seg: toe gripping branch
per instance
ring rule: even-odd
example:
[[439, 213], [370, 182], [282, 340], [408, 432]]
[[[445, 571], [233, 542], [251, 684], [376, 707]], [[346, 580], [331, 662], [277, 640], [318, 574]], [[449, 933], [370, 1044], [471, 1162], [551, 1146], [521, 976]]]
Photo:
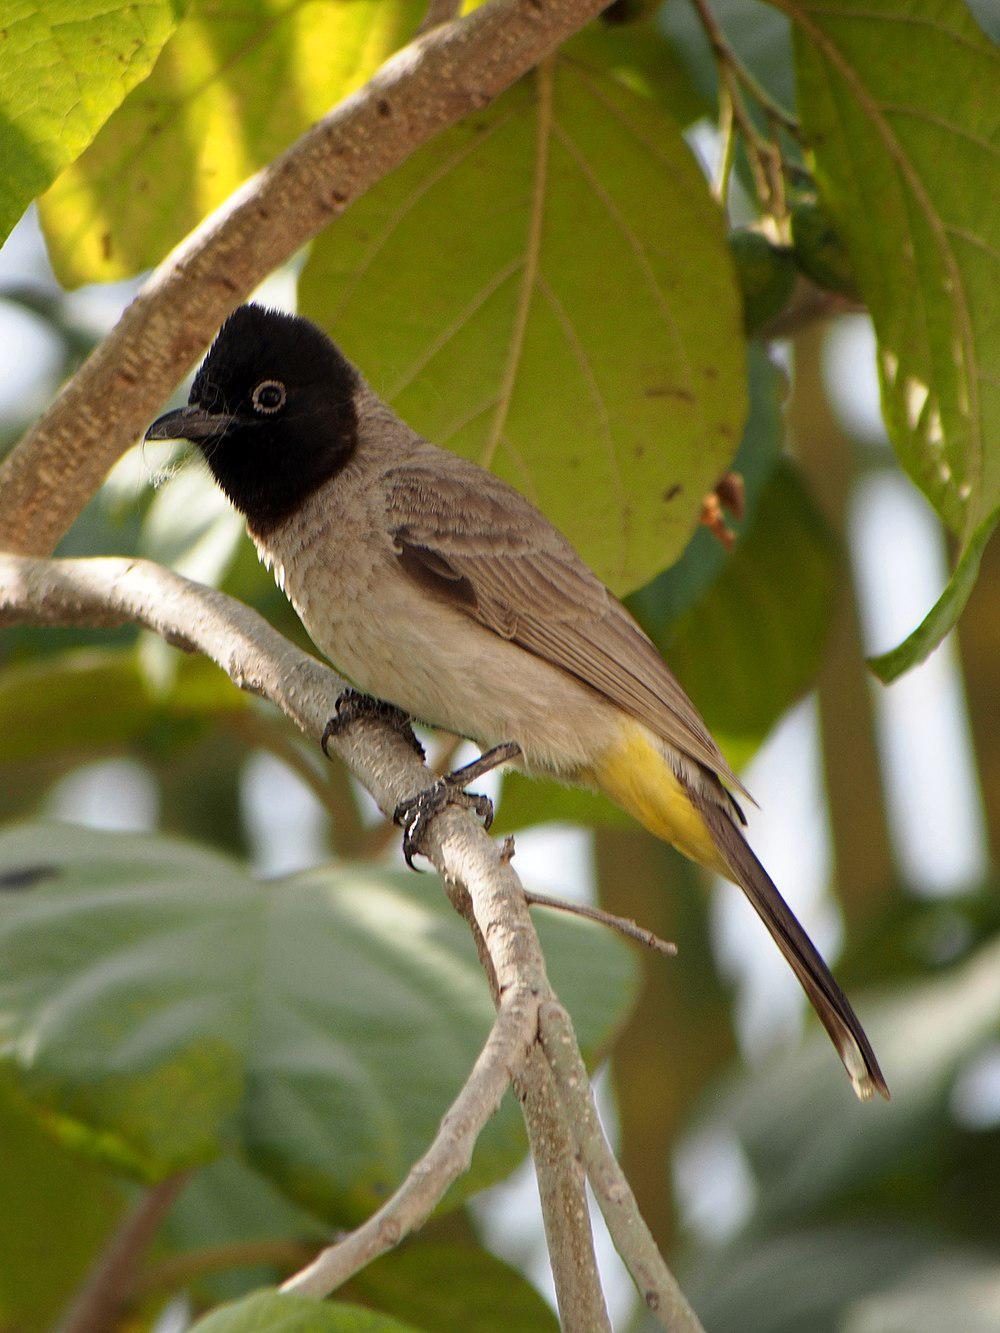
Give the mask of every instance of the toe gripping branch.
[[486, 829], [490, 829], [494, 814], [492, 802], [484, 795], [464, 792], [465, 786], [520, 754], [520, 747], [514, 742], [506, 742], [485, 752], [476, 760], [444, 776], [438, 778], [429, 786], [414, 796], [398, 803], [392, 821], [403, 828], [403, 854], [408, 866], [416, 871], [413, 859], [415, 853], [422, 850], [422, 843], [432, 819], [450, 804], [473, 810], [483, 821]]
[[343, 733], [359, 718], [372, 717], [387, 723], [399, 731], [421, 760], [425, 760], [425, 751], [412, 730], [410, 719], [402, 710], [393, 705], [351, 688], [344, 691], [336, 700], [334, 715], [327, 721], [321, 739], [321, 747], [325, 755], [329, 758], [328, 744], [331, 739]]

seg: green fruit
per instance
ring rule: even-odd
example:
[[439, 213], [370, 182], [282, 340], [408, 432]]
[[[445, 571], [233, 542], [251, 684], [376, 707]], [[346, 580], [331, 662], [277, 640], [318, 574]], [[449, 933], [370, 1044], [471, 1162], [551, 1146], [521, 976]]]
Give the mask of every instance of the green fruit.
[[748, 335], [754, 334], [771, 321], [786, 305], [793, 290], [796, 274], [796, 266], [788, 249], [776, 246], [758, 232], [741, 229], [730, 233], [728, 240], [735, 266], [743, 300], [744, 328]]
[[856, 300], [860, 297], [849, 255], [827, 214], [816, 203], [803, 202], [794, 205], [791, 211], [791, 230], [794, 256], [800, 270], [823, 288]]

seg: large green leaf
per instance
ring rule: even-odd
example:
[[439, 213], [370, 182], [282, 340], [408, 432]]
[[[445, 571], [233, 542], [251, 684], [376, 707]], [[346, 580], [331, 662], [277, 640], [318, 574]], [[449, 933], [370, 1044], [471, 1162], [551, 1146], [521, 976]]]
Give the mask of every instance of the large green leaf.
[[[739, 523], [729, 515], [730, 523], [740, 542], [754, 524], [757, 505], [771, 478], [784, 447], [785, 433], [783, 406], [787, 393], [787, 379], [758, 341], [748, 345], [747, 370], [749, 409], [740, 444], [731, 466], [744, 479], [745, 515]], [[661, 634], [666, 626], [696, 604], [719, 578], [731, 557], [720, 541], [701, 524], [678, 560], [626, 600], [629, 608], [651, 633]]]
[[[793, 21], [800, 110], [824, 204], [849, 250], [857, 280], [875, 323], [884, 417], [900, 461], [959, 539], [961, 552], [980, 552], [1000, 506], [1000, 163], [1000, 54], [975, 23], [962, 0], [771, 0]], [[956, 620], [971, 587], [977, 554], [960, 562], [956, 577], [925, 630], [909, 639], [905, 650], [881, 661], [880, 672], [887, 679], [926, 655]]]
[[60, 170], [80, 154], [123, 99], [149, 72], [161, 48], [175, 28], [182, 6], [179, 0], [5, 0], [0, 29], [0, 244], [31, 201], [50, 185]]
[[362, 1298], [365, 1303], [396, 1317], [409, 1319], [429, 1330], [460, 1330], [464, 1333], [495, 1333], [499, 1322], [512, 1333], [558, 1333], [559, 1324], [550, 1306], [521, 1275], [485, 1250], [469, 1244], [423, 1243], [418, 1241], [383, 1256], [354, 1277], [344, 1295]]
[[192, 1329], [192, 1333], [417, 1333], [414, 1326], [360, 1307], [337, 1302], [321, 1302], [311, 1298], [269, 1290], [260, 1292], [218, 1309], [197, 1322]]
[[349, 210], [316, 244], [299, 284], [301, 309], [329, 329], [403, 418], [432, 440], [494, 469], [535, 501], [617, 593], [644, 583], [680, 552], [696, 523], [701, 501], [733, 457], [745, 417], [744, 349], [739, 301], [718, 207], [654, 84], [623, 59], [621, 44], [597, 31], [586, 34], [488, 108], [426, 146]]
[[42, 217], [53, 265], [64, 285], [119, 279], [155, 264], [205, 216], [259, 168], [266, 164], [342, 97], [363, 83], [386, 58], [412, 35], [425, 7], [420, 0], [246, 0], [234, 7], [221, 0], [192, 0], [190, 12], [166, 47], [149, 80], [124, 103], [83, 157], [61, 176], [42, 201]]
[[[235, 1147], [288, 1194], [336, 1221], [351, 1221], [377, 1205], [428, 1145], [445, 1110], [469, 1073], [491, 1021], [492, 1005], [467, 930], [433, 880], [359, 867], [319, 871], [279, 883], [255, 884], [231, 861], [169, 839], [123, 837], [58, 826], [23, 826], [0, 836], [0, 875], [23, 891], [0, 894], [0, 1059], [67, 1143], [152, 1179]], [[615, 938], [584, 923], [561, 918], [540, 923], [550, 969], [591, 1056], [608, 1042], [629, 1008], [636, 980], [630, 953]], [[490, 1124], [451, 1202], [507, 1173], [523, 1149], [513, 1104]]]

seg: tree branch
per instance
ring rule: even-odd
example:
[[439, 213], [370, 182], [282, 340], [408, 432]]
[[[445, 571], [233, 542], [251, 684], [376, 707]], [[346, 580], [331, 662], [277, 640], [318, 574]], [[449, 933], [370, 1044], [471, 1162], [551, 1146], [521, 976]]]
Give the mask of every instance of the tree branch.
[[[543, 1051], [536, 1045], [531, 1052], [526, 1069], [513, 1080], [514, 1091], [521, 1105], [529, 1139], [559, 1310], [564, 1328], [585, 1327], [595, 1333], [612, 1333], [598, 1273], [583, 1173], [574, 1138], [561, 1105]], [[463, 885], [445, 882], [452, 905], [468, 923], [495, 1002], [499, 1002], [500, 993], [491, 954], [475, 916], [471, 897]], [[510, 864], [506, 838], [498, 854], [503, 864]]]
[[[220, 665], [239, 687], [270, 699], [317, 743], [343, 684], [332, 670], [292, 645], [250, 608], [223, 593], [201, 586], [148, 561], [114, 558], [50, 560], [0, 555], [0, 625], [20, 623], [55, 625], [140, 623], [179, 647], [200, 651]], [[554, 997], [520, 882], [499, 845], [487, 836], [469, 812], [450, 806], [432, 821], [424, 848], [469, 921], [500, 1007], [524, 1006], [517, 1023], [530, 1021], [534, 1038], [538, 1004]], [[568, 1328], [604, 1329], [609, 1325], [600, 1292], [582, 1180], [563, 1112], [549, 1085], [550, 1077], [541, 1053], [536, 1048], [516, 1085], [523, 1106], [536, 1163], [547, 1233], [556, 1239], [551, 1255], [563, 1319]], [[365, 717], [334, 737], [330, 743], [386, 814], [427, 785], [430, 774], [395, 727]], [[408, 1210], [414, 1202], [412, 1192], [404, 1202]]]
[[539, 1013], [539, 1035], [568, 1119], [573, 1126], [584, 1168], [615, 1245], [654, 1318], [672, 1333], [705, 1333], [701, 1325], [662, 1258], [639, 1211], [631, 1189], [603, 1134], [589, 1082], [564, 1008], [554, 999], [543, 1000]]
[[603, 9], [608, 0], [492, 0], [460, 20], [431, 29], [389, 60], [367, 85], [343, 101], [213, 214], [157, 269], [115, 327], [0, 467], [0, 549], [38, 554], [50, 553], [115, 461], [130, 445], [208, 343], [223, 319], [266, 277], [361, 195], [434, 135], [489, 102]]
[[612, 1333], [596, 1262], [583, 1167], [580, 1162], [576, 1139], [557, 1093], [544, 1051], [534, 1046], [525, 1072], [513, 1081], [528, 1130], [546, 1236], [562, 1327], [568, 1330], [586, 1329], [588, 1333]]

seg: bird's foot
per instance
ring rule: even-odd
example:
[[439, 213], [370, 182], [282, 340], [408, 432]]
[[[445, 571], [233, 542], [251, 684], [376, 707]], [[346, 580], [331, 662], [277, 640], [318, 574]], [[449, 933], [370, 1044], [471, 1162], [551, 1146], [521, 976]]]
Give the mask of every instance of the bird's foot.
[[344, 691], [336, 700], [334, 714], [326, 723], [321, 740], [321, 747], [325, 755], [329, 758], [328, 746], [330, 739], [341, 734], [361, 717], [372, 717], [387, 723], [397, 729], [422, 760], [426, 757], [423, 748], [412, 730], [410, 719], [404, 711], [391, 704], [351, 688]]
[[416, 869], [412, 856], [423, 850], [422, 845], [432, 819], [450, 804], [473, 810], [483, 821], [485, 829], [490, 829], [494, 814], [492, 802], [484, 795], [465, 792], [464, 787], [495, 768], [520, 754], [520, 747], [513, 741], [489, 749], [475, 761], [437, 779], [427, 788], [398, 804], [393, 814], [393, 822], [403, 828], [403, 853], [408, 867]]

